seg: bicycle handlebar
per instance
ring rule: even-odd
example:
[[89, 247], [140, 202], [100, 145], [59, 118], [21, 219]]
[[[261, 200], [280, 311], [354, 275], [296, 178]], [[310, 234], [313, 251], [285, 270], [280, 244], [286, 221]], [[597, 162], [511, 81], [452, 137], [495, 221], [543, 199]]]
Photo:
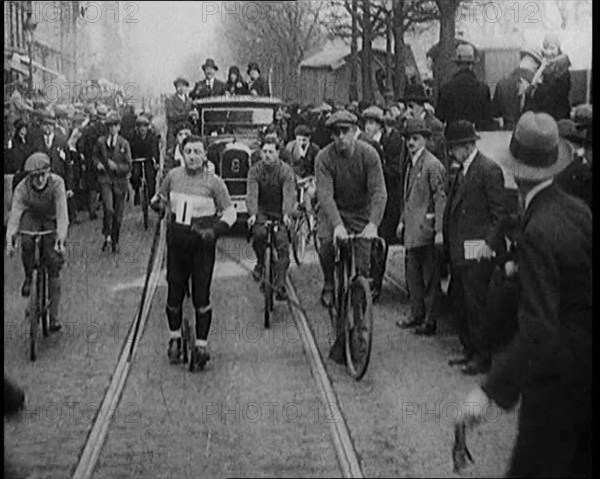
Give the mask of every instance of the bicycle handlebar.
[[344, 243], [342, 244], [348, 243], [354, 240], [359, 239], [370, 240], [371, 242], [375, 241], [383, 245], [385, 245], [385, 240], [379, 236], [375, 237], [365, 237], [358, 234], [348, 234], [345, 238], [341, 238], [335, 239], [334, 243], [337, 242]]

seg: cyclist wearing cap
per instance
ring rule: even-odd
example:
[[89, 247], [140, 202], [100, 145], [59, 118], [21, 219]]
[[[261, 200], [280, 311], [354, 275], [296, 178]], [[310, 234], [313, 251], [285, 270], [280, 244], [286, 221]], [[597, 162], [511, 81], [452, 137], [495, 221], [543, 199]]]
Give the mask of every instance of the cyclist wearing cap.
[[202, 368], [210, 358], [207, 348], [207, 341], [212, 319], [212, 309], [210, 301], [210, 290], [215, 260], [216, 240], [232, 226], [236, 219], [236, 213], [224, 181], [214, 173], [214, 165], [207, 161], [204, 137], [190, 136], [182, 142], [185, 164], [169, 171], [158, 192], [151, 202], [152, 208], [161, 213], [167, 212], [169, 221], [167, 231], [167, 272], [168, 292], [166, 310], [170, 333], [168, 355], [171, 363], [178, 363], [181, 353], [181, 340], [182, 306], [190, 276], [192, 280], [192, 301], [195, 309], [196, 329], [196, 343], [192, 353], [192, 362], [198, 367]]
[[[33, 154], [26, 160], [24, 169], [28, 174], [27, 178], [19, 183], [14, 192], [12, 206], [7, 226], [6, 241], [8, 255], [14, 254], [15, 237], [19, 229], [30, 231], [56, 230], [56, 239], [46, 236], [42, 238], [42, 260], [47, 270], [49, 281], [48, 288], [50, 304], [49, 310], [51, 331], [58, 331], [61, 327], [58, 318], [58, 311], [61, 290], [59, 274], [64, 262], [62, 254], [68, 231], [69, 222], [68, 217], [66, 191], [64, 181], [59, 175], [50, 172], [50, 158], [44, 153], [38, 152]], [[22, 240], [22, 260], [25, 272], [25, 279], [21, 292], [24, 297], [30, 296], [35, 252], [35, 243], [32, 237], [24, 236]]]
[[129, 143], [119, 134], [120, 126], [120, 116], [115, 112], [111, 112], [107, 117], [106, 123], [109, 130], [109, 134], [98, 139], [94, 152], [93, 158], [95, 166], [98, 172], [98, 181], [100, 186], [104, 212], [103, 217], [103, 235], [105, 239], [101, 251], [105, 251], [111, 246], [114, 253], [119, 253], [118, 243], [124, 210], [125, 198], [128, 188], [127, 177], [130, 173], [132, 161]]
[[295, 139], [291, 141], [287, 144], [282, 156], [282, 160], [291, 166], [298, 179], [299, 184], [303, 183], [307, 185], [304, 200], [304, 206], [307, 212], [311, 212], [313, 209], [312, 205], [316, 194], [316, 189], [314, 183], [315, 158], [319, 151], [319, 147], [310, 140], [311, 131], [308, 126], [303, 124], [296, 127], [294, 131]]
[[[155, 175], [158, 168], [159, 157], [159, 141], [157, 135], [149, 129], [150, 121], [146, 115], [140, 115], [136, 120], [136, 128], [131, 139], [130, 146], [132, 158], [146, 158], [144, 165], [149, 195], [149, 199], [155, 195]], [[132, 186], [134, 190], [134, 205], [140, 205], [141, 167], [141, 163], [134, 163], [132, 169], [132, 174], [130, 180]]]
[[184, 159], [182, 151], [182, 146], [184, 139], [192, 135], [192, 127], [190, 123], [186, 122], [180, 122], [175, 127], [175, 136], [176, 142], [172, 150], [168, 150], [165, 165], [165, 172], [179, 166], [184, 166]]
[[[369, 238], [377, 237], [377, 229], [382, 219], [387, 199], [387, 195], [381, 162], [377, 152], [372, 146], [355, 138], [357, 123], [356, 116], [347, 111], [342, 110], [331, 115], [326, 124], [331, 129], [334, 142], [323, 149], [317, 154], [315, 169], [318, 201], [320, 206], [318, 213], [319, 237], [320, 241], [319, 256], [324, 276], [324, 284], [321, 297], [323, 306], [329, 307], [333, 304], [334, 249], [333, 238], [345, 238], [349, 232]], [[358, 272], [369, 278], [370, 254], [370, 243], [359, 242], [356, 246], [356, 263]], [[330, 357], [337, 362], [344, 362], [342, 325], [338, 324], [336, 341], [330, 352]]]
[[[263, 142], [261, 149], [263, 155], [262, 159], [253, 165], [248, 172], [248, 183], [246, 203], [249, 216], [248, 224], [252, 229], [253, 239], [252, 243], [257, 259], [257, 263], [253, 272], [254, 279], [259, 281], [262, 275], [267, 233], [264, 223], [267, 220], [282, 221], [288, 228], [291, 223], [291, 216], [295, 202], [295, 176], [291, 167], [279, 159], [279, 143], [277, 139], [267, 138]], [[285, 279], [290, 262], [289, 257], [289, 244], [288, 233], [285, 228], [281, 228], [275, 235], [275, 239], [278, 255], [278, 261], [274, 268], [274, 285], [276, 300], [287, 300], [287, 293], [285, 289]]]

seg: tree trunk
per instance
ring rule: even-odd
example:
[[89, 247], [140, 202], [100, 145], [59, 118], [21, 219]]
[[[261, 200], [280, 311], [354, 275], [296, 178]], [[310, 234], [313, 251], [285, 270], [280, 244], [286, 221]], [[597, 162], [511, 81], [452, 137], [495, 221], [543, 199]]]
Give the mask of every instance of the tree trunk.
[[363, 33], [362, 50], [361, 63], [362, 85], [362, 100], [371, 103], [374, 101], [374, 93], [372, 73], [373, 56], [372, 53], [372, 22], [370, 4], [370, 0], [363, 0]]
[[357, 79], [358, 75], [358, 45], [357, 47], [358, 39], [358, 0], [352, 0], [352, 30], [351, 45], [350, 68], [349, 98], [350, 101], [358, 101], [358, 83]]
[[401, 98], [404, 94], [406, 79], [404, 37], [404, 7], [403, 2], [394, 2], [393, 15], [393, 29], [395, 49], [395, 57], [394, 74], [395, 72], [394, 93], [396, 99]]
[[394, 62], [393, 53], [393, 24], [392, 26], [393, 18], [393, 12], [390, 12], [386, 22], [386, 89], [386, 94], [393, 94], [394, 90], [393, 85], [393, 66]]
[[434, 80], [434, 98], [436, 102], [441, 84], [447, 80], [453, 73], [455, 68], [453, 60], [456, 31], [456, 13], [460, 0], [436, 0], [440, 13], [440, 33], [439, 52], [433, 68]]

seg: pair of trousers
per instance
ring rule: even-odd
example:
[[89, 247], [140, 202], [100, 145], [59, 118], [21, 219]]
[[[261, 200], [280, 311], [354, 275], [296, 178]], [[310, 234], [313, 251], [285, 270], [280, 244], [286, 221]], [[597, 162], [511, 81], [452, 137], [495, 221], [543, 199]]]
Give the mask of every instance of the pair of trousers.
[[[275, 234], [275, 241], [277, 253], [277, 261], [274, 265], [274, 288], [280, 288], [285, 285], [285, 280], [290, 263], [288, 230], [282, 225]], [[263, 223], [257, 222], [254, 226], [252, 231], [253, 235], [252, 245], [257, 258], [258, 265], [264, 265], [264, 259], [267, 237], [267, 230]]]
[[494, 266], [490, 261], [484, 261], [468, 265], [455, 266], [451, 268], [451, 277], [452, 285], [451, 292], [454, 316], [458, 322], [459, 338], [465, 350], [474, 355], [480, 356], [484, 359], [490, 359], [490, 350], [487, 311], [487, 301], [489, 285]]
[[114, 182], [100, 184], [103, 207], [103, 228], [102, 233], [105, 237], [109, 235], [111, 236], [113, 243], [118, 243], [124, 211], [126, 192], [127, 194], [127, 183], [123, 184]]
[[437, 251], [435, 245], [431, 244], [406, 250], [406, 278], [410, 300], [411, 313], [414, 320], [423, 321], [427, 324], [435, 324], [441, 291], [440, 276], [440, 270]]
[[171, 224], [167, 232], [167, 280], [168, 284], [167, 307], [167, 317], [171, 331], [175, 331], [181, 328], [182, 308], [183, 301], [188, 289], [188, 285], [191, 277], [191, 298], [196, 314], [196, 338], [206, 340], [208, 336], [212, 319], [210, 299], [210, 293], [216, 253], [216, 242], [203, 240], [187, 226]]

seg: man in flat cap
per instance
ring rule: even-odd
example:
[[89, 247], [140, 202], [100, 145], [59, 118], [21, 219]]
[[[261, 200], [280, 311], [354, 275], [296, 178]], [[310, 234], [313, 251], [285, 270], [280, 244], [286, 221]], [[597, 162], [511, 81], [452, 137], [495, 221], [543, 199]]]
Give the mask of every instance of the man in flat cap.
[[96, 144], [93, 155], [94, 165], [98, 172], [98, 181], [100, 185], [104, 211], [103, 222], [103, 232], [104, 240], [102, 251], [111, 248], [113, 253], [118, 253], [120, 234], [124, 210], [125, 198], [128, 188], [127, 178], [131, 171], [132, 160], [129, 142], [119, 135], [120, 125], [120, 116], [115, 112], [110, 112], [107, 116], [106, 122], [108, 129], [108, 135], [100, 137]]
[[[382, 219], [387, 198], [382, 166], [376, 150], [369, 144], [355, 139], [358, 120], [356, 116], [345, 110], [340, 110], [329, 117], [325, 125], [332, 130], [333, 142], [327, 146], [317, 155], [315, 168], [318, 200], [319, 204], [318, 219], [318, 234], [320, 241], [319, 255], [324, 277], [324, 284], [321, 296], [321, 303], [326, 307], [331, 307], [333, 302], [334, 270], [334, 238], [344, 239], [349, 232], [368, 238], [377, 237], [379, 225]], [[358, 272], [366, 277], [370, 277], [370, 241], [356, 243], [356, 261]], [[330, 357], [336, 362], [345, 363], [343, 324], [336, 324], [337, 334], [336, 340], [330, 352]]]
[[268, 84], [261, 76], [259, 65], [254, 62], [250, 62], [248, 66], [247, 74], [249, 75], [250, 79], [248, 86], [249, 91], [252, 96], [267, 97], [271, 96]]
[[190, 95], [193, 100], [213, 96], [218, 96], [225, 95], [226, 87], [225, 83], [222, 82], [215, 78], [215, 72], [218, 71], [218, 67], [212, 58], [208, 58], [201, 67], [205, 75], [205, 79], [197, 82], [196, 83]]
[[[150, 128], [151, 123], [148, 117], [142, 114], [137, 117], [136, 122], [136, 128], [130, 143], [130, 146], [132, 159], [145, 158], [144, 166], [149, 194], [148, 198], [153, 198], [155, 191], [155, 184], [156, 172], [158, 168], [159, 156], [159, 143], [157, 135]], [[142, 164], [136, 161], [132, 166], [132, 173], [130, 178], [130, 182], [134, 191], [134, 205], [140, 205], [140, 199], [141, 173]]]
[[411, 316], [410, 320], [397, 324], [403, 328], [415, 328], [415, 334], [432, 336], [436, 331], [438, 308], [441, 293], [439, 260], [436, 246], [442, 246], [443, 215], [446, 203], [446, 171], [440, 160], [427, 150], [427, 138], [432, 134], [424, 120], [416, 118], [408, 118], [404, 132], [410, 157], [405, 171], [403, 194], [404, 198], [402, 215], [398, 227], [398, 234], [406, 249], [406, 278], [410, 296]]
[[438, 118], [447, 123], [459, 120], [466, 120], [476, 125], [479, 130], [489, 127], [492, 117], [490, 92], [488, 86], [476, 78], [473, 68], [475, 60], [475, 53], [473, 47], [468, 44], [461, 44], [457, 48], [454, 59], [459, 70], [452, 76], [450, 80], [441, 87], [436, 108]]
[[188, 121], [190, 113], [193, 109], [192, 101], [187, 92], [190, 83], [184, 78], [178, 77], [173, 83], [177, 92], [165, 99], [165, 108], [167, 124], [167, 131], [166, 150], [171, 151], [175, 145], [175, 126], [179, 123]]
[[464, 402], [462, 420], [467, 426], [475, 426], [491, 416], [498, 418], [498, 414], [486, 414], [492, 401], [504, 410], [511, 410], [520, 401], [517, 435], [507, 477], [592, 477], [593, 320], [592, 311], [593, 291], [592, 236], [593, 224], [591, 211], [583, 202], [564, 193], [553, 181], [572, 162], [573, 152], [567, 141], [561, 138], [555, 121], [549, 114], [528, 112], [519, 119], [505, 153], [504, 163], [512, 172], [524, 205], [517, 241], [517, 259], [519, 285], [518, 330], [512, 341], [495, 361], [492, 369], [482, 383], [470, 392]]

